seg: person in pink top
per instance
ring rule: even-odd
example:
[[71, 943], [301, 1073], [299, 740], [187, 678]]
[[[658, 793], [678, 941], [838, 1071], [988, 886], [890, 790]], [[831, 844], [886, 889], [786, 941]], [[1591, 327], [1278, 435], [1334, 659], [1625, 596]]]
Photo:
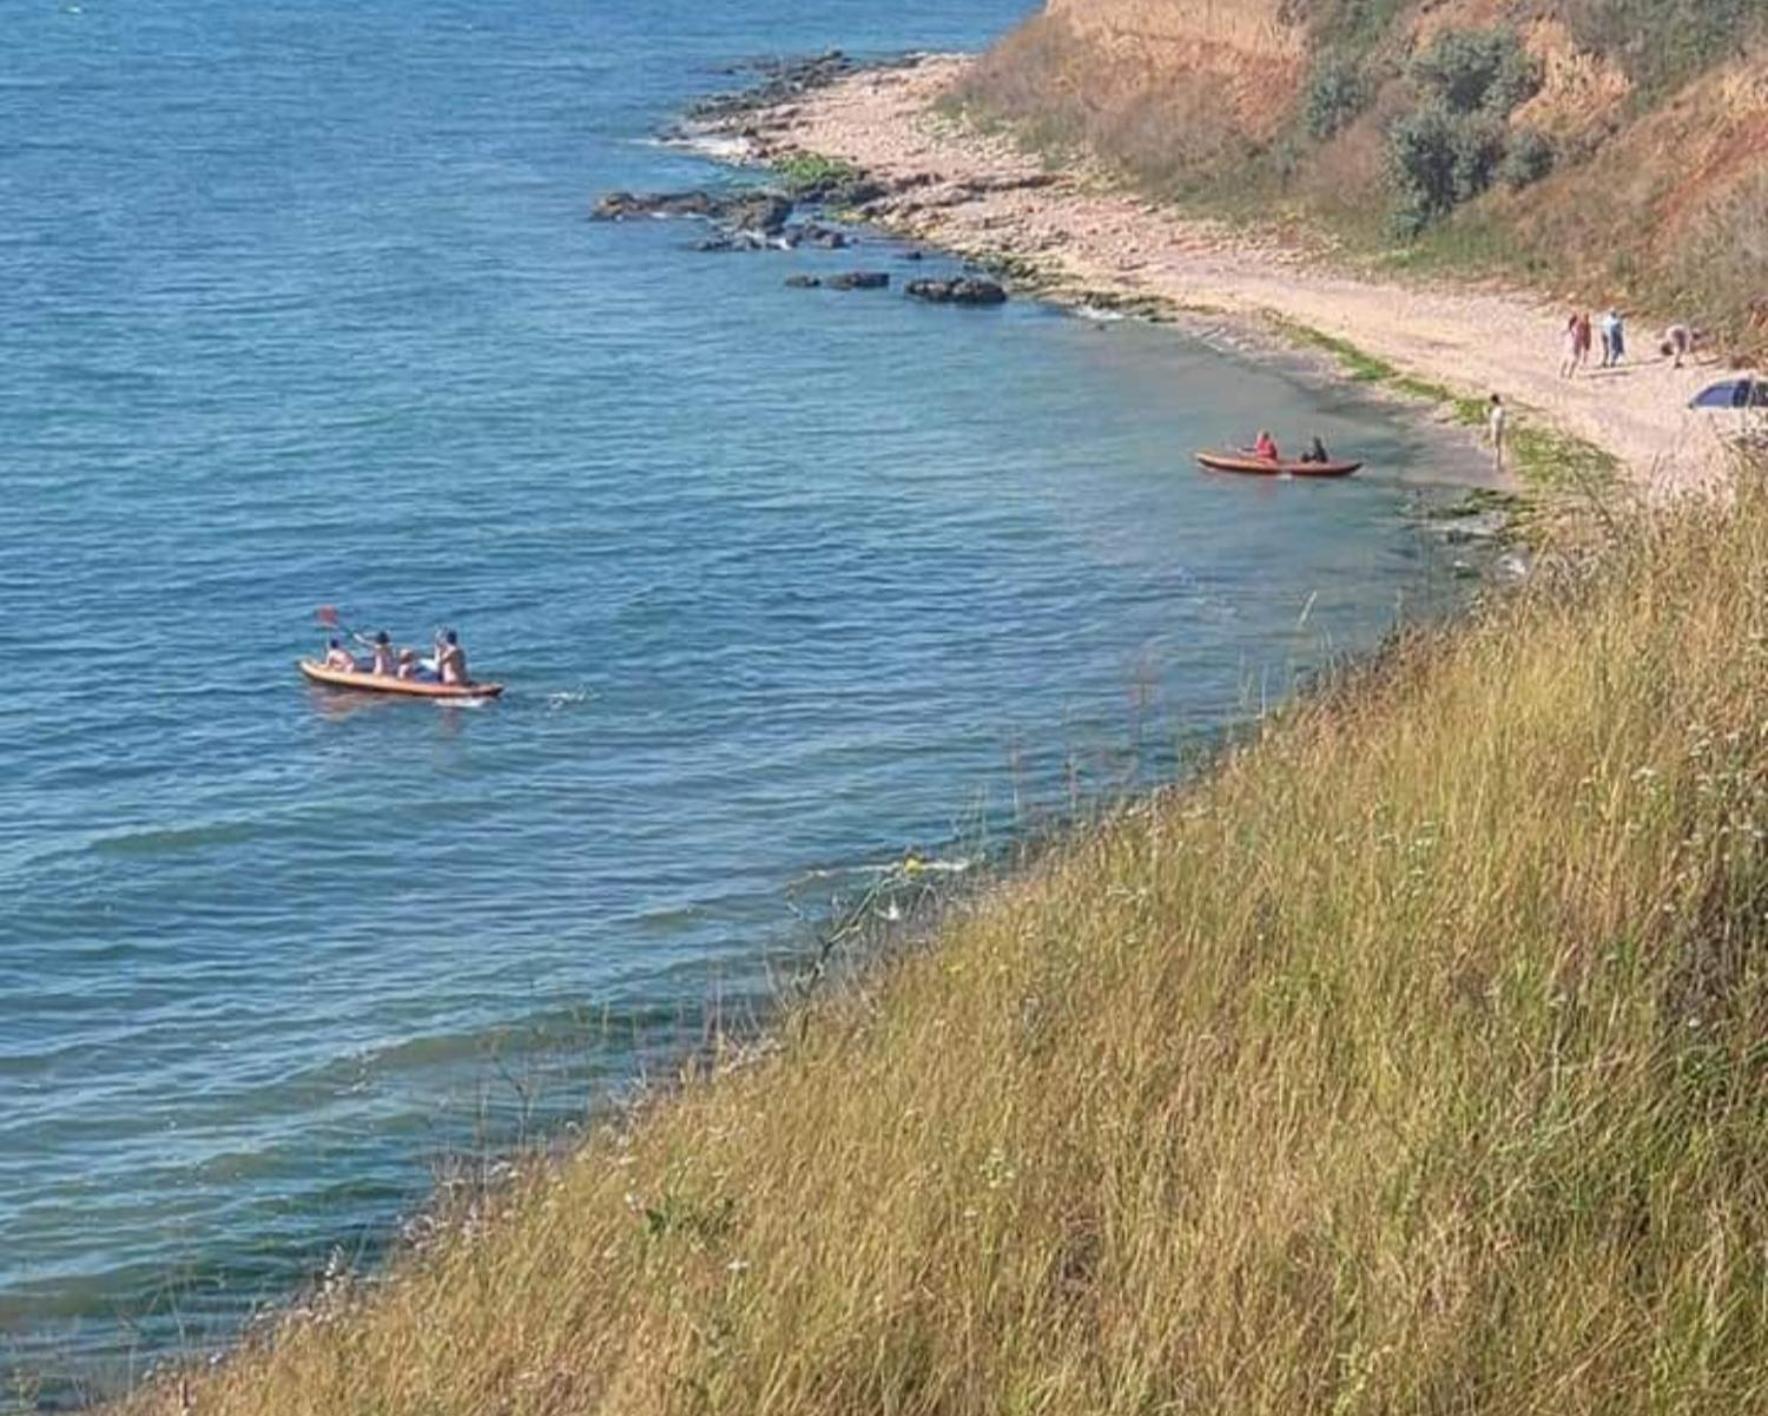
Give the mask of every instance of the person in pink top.
[[1265, 460], [1275, 462], [1281, 460], [1278, 446], [1269, 430], [1261, 430], [1253, 449], [1254, 455]]

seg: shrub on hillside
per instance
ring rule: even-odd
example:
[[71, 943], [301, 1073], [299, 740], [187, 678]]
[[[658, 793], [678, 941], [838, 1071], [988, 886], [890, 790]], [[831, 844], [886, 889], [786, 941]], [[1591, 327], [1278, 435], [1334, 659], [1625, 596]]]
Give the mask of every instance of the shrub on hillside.
[[1454, 114], [1441, 104], [1430, 104], [1400, 119], [1390, 131], [1388, 141], [1389, 180], [1396, 197], [1394, 224], [1402, 235], [1415, 235], [1451, 211], [1458, 202], [1457, 157], [1459, 127]]
[[1552, 164], [1552, 150], [1538, 133], [1510, 137], [1504, 123], [1509, 114], [1539, 88], [1540, 70], [1511, 30], [1502, 29], [1446, 32], [1412, 64], [1412, 78], [1426, 92], [1421, 106], [1391, 126], [1388, 141], [1388, 172], [1396, 200], [1394, 223], [1402, 235], [1413, 235], [1489, 189], [1501, 175], [1515, 187], [1539, 179]]
[[1540, 89], [1540, 65], [1523, 48], [1515, 32], [1505, 27], [1488, 30], [1443, 32], [1432, 47], [1413, 61], [1412, 77], [1454, 114], [1506, 116]]
[[1367, 100], [1367, 91], [1359, 70], [1353, 63], [1340, 59], [1328, 59], [1316, 68], [1308, 83], [1303, 105], [1303, 122], [1310, 137], [1323, 141], [1335, 136], [1361, 112]]
[[1537, 129], [1525, 128], [1512, 133], [1498, 176], [1513, 191], [1520, 190], [1541, 180], [1552, 171], [1557, 159], [1556, 151], [1550, 140]]

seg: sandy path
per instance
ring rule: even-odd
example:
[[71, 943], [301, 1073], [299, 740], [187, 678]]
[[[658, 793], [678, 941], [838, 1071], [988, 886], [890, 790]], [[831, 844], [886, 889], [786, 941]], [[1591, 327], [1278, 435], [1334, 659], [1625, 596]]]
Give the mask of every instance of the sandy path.
[[963, 68], [962, 57], [937, 56], [906, 69], [862, 73], [748, 121], [760, 156], [802, 151], [850, 161], [895, 184], [915, 184], [877, 207], [882, 224], [965, 255], [1008, 254], [1036, 259], [1063, 284], [1130, 295], [1155, 295], [1186, 305], [1240, 315], [1276, 314], [1346, 340], [1413, 375], [1479, 396], [1493, 391], [1616, 455], [1644, 488], [1657, 496], [1704, 483], [1719, 473], [1723, 450], [1710, 422], [1685, 408], [1692, 394], [1715, 375], [1712, 369], [1676, 371], [1656, 354], [1657, 331], [1632, 325], [1628, 366], [1612, 374], [1596, 371], [1569, 382], [1558, 377], [1565, 307], [1512, 291], [1409, 283], [1348, 274], [1268, 240], [1250, 239], [1217, 224], [1187, 220], [1086, 176], [1050, 175], [1006, 140], [960, 130], [930, 112], [932, 102]]

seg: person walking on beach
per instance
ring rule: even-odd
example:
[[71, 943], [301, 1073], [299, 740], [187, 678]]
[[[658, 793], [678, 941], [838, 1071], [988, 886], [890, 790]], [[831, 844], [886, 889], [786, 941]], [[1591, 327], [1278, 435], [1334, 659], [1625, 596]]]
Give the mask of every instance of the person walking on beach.
[[1488, 435], [1493, 451], [1495, 471], [1501, 475], [1505, 470], [1506, 437], [1508, 416], [1506, 408], [1499, 393], [1492, 393], [1487, 418]]
[[1624, 320], [1618, 309], [1611, 307], [1602, 318], [1601, 325], [1605, 368], [1617, 367], [1625, 358], [1625, 335]]
[[1574, 376], [1580, 363], [1580, 340], [1581, 332], [1580, 317], [1577, 312], [1573, 312], [1568, 319], [1563, 338], [1564, 353], [1559, 375], [1563, 378], [1570, 378]]

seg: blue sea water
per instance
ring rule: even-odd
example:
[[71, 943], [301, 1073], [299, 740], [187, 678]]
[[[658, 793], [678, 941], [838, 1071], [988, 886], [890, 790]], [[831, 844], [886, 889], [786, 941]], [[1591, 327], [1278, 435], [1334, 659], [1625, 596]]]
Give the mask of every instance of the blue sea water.
[[[707, 999], [757, 1000], [824, 900], [910, 848], [956, 859], [1084, 796], [1174, 771], [1175, 753], [1288, 690], [1296, 674], [1453, 595], [1443, 556], [1414, 514], [1432, 484], [1431, 449], [1381, 410], [1153, 328], [1090, 324], [1026, 302], [983, 313], [782, 287], [792, 271], [895, 262], [888, 242], [850, 254], [695, 254], [687, 226], [584, 221], [596, 192], [730, 180], [707, 162], [650, 141], [658, 126], [738, 60], [842, 46], [861, 52], [977, 45], [1015, 19], [1021, 2], [542, 0], [516, 6], [385, 0], [34, 0], [11, 7], [0, 71], [0, 649], [12, 678], [0, 709], [0, 1365], [48, 1374], [47, 1398], [113, 1384], [151, 1358], [223, 1342], [253, 1305], [282, 1299], [336, 1249], [370, 1252], [428, 1191], [439, 1158], [563, 1121], [692, 1035]], [[459, 625], [478, 670], [509, 682], [504, 702], [472, 709], [344, 700], [303, 687], [292, 670], [322, 602], [410, 641]], [[1367, 453], [1372, 472], [1350, 484], [1249, 483], [1200, 477], [1186, 450], [1267, 424]]]

